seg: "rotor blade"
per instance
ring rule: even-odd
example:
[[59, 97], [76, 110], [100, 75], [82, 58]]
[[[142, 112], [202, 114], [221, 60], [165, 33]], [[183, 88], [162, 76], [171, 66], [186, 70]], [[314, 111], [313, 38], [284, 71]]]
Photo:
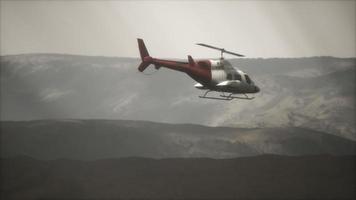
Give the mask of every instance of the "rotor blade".
[[234, 55], [241, 57], [244, 57], [244, 55], [239, 54], [232, 52], [224, 50], [223, 49], [224, 53], [226, 53]]
[[239, 54], [229, 51], [226, 50], [222, 48], [220, 48], [213, 46], [201, 43], [195, 43], [198, 45], [214, 49], [222, 51], [223, 53], [227, 53], [233, 55], [241, 57], [244, 57], [244, 55]]
[[224, 51], [224, 49], [222, 48], [220, 48], [209, 45], [201, 43], [197, 43], [197, 45], [198, 45], [210, 48], [222, 51]]

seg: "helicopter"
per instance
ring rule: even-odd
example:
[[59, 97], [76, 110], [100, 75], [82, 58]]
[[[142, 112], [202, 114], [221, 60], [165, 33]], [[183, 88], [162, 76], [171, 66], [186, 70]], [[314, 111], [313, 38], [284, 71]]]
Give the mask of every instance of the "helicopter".
[[[194, 60], [191, 55], [188, 55], [188, 62], [177, 61], [160, 59], [151, 57], [148, 52], [143, 39], [137, 38], [141, 61], [142, 61], [137, 69], [142, 73], [149, 65], [153, 64], [156, 70], [163, 67], [185, 73], [198, 82], [194, 86], [195, 88], [203, 90], [208, 90], [202, 95], [198, 97], [203, 98], [221, 100], [227, 100], [240, 99], [251, 100], [255, 97], [250, 97], [246, 94], [257, 93], [260, 91], [259, 87], [255, 84], [247, 74], [240, 70], [232, 66], [230, 62], [224, 59], [223, 54], [226, 53], [240, 57], [244, 57], [244, 55], [238, 54], [221, 48], [201, 43], [196, 43], [198, 45], [220, 51], [220, 59], [214, 59]], [[218, 97], [214, 96], [207, 96], [211, 92], [219, 92], [220, 94]]]

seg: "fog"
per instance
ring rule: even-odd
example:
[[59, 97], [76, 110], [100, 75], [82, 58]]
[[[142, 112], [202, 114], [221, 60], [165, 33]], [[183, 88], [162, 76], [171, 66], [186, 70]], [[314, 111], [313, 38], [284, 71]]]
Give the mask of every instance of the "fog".
[[194, 43], [202, 42], [222, 47], [252, 57], [293, 57], [316, 56], [355, 57], [356, 53], [355, 26], [355, 15], [356, 5], [355, 1], [15, 1], [14, 1], [1, 1], [0, 24], [1, 55], [31, 53], [55, 53], [125, 57], [138, 57], [136, 38], [144, 38], [151, 54], [158, 57], [183, 58], [189, 53], [195, 57], [218, 57], [218, 52], [196, 46]]

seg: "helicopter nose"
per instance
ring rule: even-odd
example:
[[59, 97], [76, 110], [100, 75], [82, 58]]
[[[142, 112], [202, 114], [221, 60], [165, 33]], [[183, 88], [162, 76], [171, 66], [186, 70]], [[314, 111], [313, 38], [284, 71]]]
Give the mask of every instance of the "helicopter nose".
[[255, 87], [255, 91], [257, 94], [260, 90], [260, 88], [256, 86]]

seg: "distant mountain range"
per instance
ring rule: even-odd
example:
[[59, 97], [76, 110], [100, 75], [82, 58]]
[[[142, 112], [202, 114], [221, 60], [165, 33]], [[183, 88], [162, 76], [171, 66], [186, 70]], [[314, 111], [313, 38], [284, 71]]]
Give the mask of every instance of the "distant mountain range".
[[165, 158], [185, 157], [190, 158], [204, 157], [213, 158], [229, 158], [251, 156], [266, 154], [293, 155], [317, 155], [321, 154], [344, 155], [356, 155], [356, 142], [338, 136], [303, 128], [253, 128], [249, 129], [221, 127], [208, 127], [199, 125], [183, 124], [168, 124], [138, 121], [104, 120], [40, 120], [38, 121], [10, 122], [1, 122], [1, 157], [10, 157], [24, 155], [43, 160], [58, 159], [93, 160], [111, 158], [134, 157]]
[[299, 127], [329, 133], [356, 141], [355, 114], [355, 78], [356, 58], [317, 57], [307, 58], [236, 59], [230, 60], [234, 65], [247, 72], [262, 90], [253, 101], [238, 100], [229, 102], [201, 99], [196, 97], [203, 92], [192, 87], [196, 83], [186, 75], [164, 69], [160, 69], [156, 74], [151, 67], [146, 73], [152, 75], [146, 75], [137, 71], [138, 59], [128, 58], [93, 57], [83, 56], [48, 54], [27, 54], [29, 55], [1, 56], [1, 120], [20, 120], [72, 118], [81, 119], [117, 119], [146, 120], [159, 122], [200, 124], [211, 126], [226, 126], [244, 128], [278, 128]]

